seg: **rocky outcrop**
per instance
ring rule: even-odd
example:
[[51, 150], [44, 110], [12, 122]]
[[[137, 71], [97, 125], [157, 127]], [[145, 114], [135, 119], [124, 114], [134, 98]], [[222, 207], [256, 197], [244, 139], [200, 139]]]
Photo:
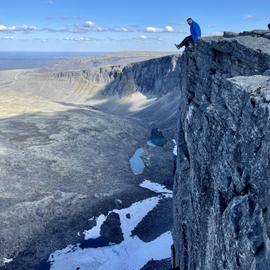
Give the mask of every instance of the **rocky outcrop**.
[[205, 38], [196, 43], [194, 47], [187, 49], [183, 55], [181, 66], [181, 105], [178, 126], [178, 155], [174, 191], [174, 225], [173, 234], [178, 264], [181, 270], [196, 270], [244, 269], [263, 270], [270, 269], [270, 184], [269, 180], [270, 170], [269, 152], [270, 148], [270, 105], [270, 80], [268, 71], [270, 67], [270, 40], [253, 33], [241, 34], [226, 34], [227, 38], [221, 37]]
[[119, 214], [112, 212], [108, 215], [108, 217], [107, 218], [101, 226], [100, 231], [100, 233], [101, 237], [105, 238], [108, 242], [117, 243], [117, 244], [121, 243], [124, 239], [123, 236]]
[[241, 36], [246, 36], [261, 37], [265, 38], [270, 39], [270, 31], [268, 30], [256, 30], [252, 31], [245, 31], [239, 34]]
[[245, 31], [240, 33], [225, 31], [223, 35], [223, 37], [228, 38], [240, 36], [246, 36], [261, 37], [270, 39], [270, 31], [268, 30], [254, 30], [252, 31]]
[[[145, 242], [149, 242], [153, 241], [158, 237], [164, 233], [171, 231], [173, 222], [172, 211], [172, 200], [171, 198], [167, 198], [160, 202], [159, 202], [158, 206], [148, 213], [142, 220], [135, 228], [132, 232], [132, 235], [137, 235], [141, 240]], [[155, 228], [155, 230], [152, 229]]]

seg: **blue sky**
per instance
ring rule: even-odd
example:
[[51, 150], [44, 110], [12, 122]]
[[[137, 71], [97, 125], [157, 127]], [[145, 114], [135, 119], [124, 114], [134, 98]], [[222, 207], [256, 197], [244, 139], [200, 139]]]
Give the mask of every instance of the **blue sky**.
[[201, 26], [204, 35], [211, 35], [220, 33], [225, 30], [238, 31], [253, 29], [264, 29], [270, 21], [270, 0], [223, 0], [219, 1], [207, 0], [121, 0], [1, 0], [0, 29], [0, 51], [108, 51], [131, 50], [152, 50], [171, 51], [175, 49], [173, 44], [179, 42], [184, 36], [188, 34], [189, 28], [185, 21], [186, 17], [193, 17]]

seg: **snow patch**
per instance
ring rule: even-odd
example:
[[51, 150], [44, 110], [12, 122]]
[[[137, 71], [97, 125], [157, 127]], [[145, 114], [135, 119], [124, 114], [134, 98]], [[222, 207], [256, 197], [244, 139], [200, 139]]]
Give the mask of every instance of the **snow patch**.
[[50, 255], [49, 260], [48, 261], [52, 264], [50, 270], [73, 270], [79, 268], [82, 270], [105, 270], [109, 269], [126, 270], [128, 269], [137, 270], [141, 269], [149, 260], [161, 260], [170, 257], [170, 248], [173, 241], [171, 233], [167, 232], [161, 235], [153, 241], [146, 243], [141, 240], [136, 236], [131, 236], [133, 230], [149, 212], [155, 208], [164, 196], [172, 196], [172, 191], [167, 189], [166, 187], [148, 180], [145, 180], [140, 186], [158, 193], [159, 195], [137, 202], [133, 203], [130, 207], [122, 209], [115, 209], [109, 212], [107, 216], [101, 214], [96, 220], [97, 225], [90, 230], [84, 232], [86, 240], [100, 238], [100, 228], [103, 223], [111, 212], [119, 214], [124, 240], [123, 242], [105, 247], [81, 249], [79, 245], [70, 245], [63, 250], [59, 250]]
[[153, 182], [150, 181], [150, 180], [146, 180], [140, 184], [140, 187], [148, 189], [156, 193], [174, 194], [173, 193], [173, 192], [165, 187], [166, 186]]
[[154, 145], [150, 140], [148, 142], [147, 140], [147, 145], [151, 147], [156, 147], [155, 143]]
[[175, 139], [172, 140], [175, 145], [173, 150], [173, 154], [176, 156], [177, 156], [177, 152], [178, 148], [177, 147], [177, 143]]
[[190, 124], [192, 116], [193, 116], [194, 108], [195, 107], [191, 105], [188, 110], [186, 117], [186, 119], [188, 123], [189, 124]]
[[128, 269], [137, 270], [141, 269], [146, 263], [152, 259], [155, 260], [161, 260], [170, 257], [170, 247], [172, 243], [172, 237], [170, 232], [168, 232], [163, 234], [153, 241], [148, 243], [143, 242], [136, 236], [120, 244], [103, 248], [89, 249], [81, 249], [77, 247], [72, 251], [66, 250], [62, 253], [55, 253], [53, 258], [54, 262], [52, 263], [51, 270], [73, 270], [79, 268], [82, 270], [105, 270], [109, 269], [126, 270]]
[[2, 260], [3, 264], [8, 264], [12, 262], [13, 260], [13, 258], [3, 258], [3, 262]]
[[96, 226], [91, 229], [87, 231], [84, 231], [85, 239], [86, 240], [91, 239], [95, 239], [99, 237], [100, 237], [100, 228], [103, 223], [106, 219], [106, 216], [102, 214], [102, 215], [99, 216], [96, 220]]

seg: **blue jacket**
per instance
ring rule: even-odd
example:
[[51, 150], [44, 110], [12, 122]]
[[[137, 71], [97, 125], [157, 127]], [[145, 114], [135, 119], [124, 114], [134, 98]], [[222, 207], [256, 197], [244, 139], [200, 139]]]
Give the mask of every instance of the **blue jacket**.
[[194, 21], [193, 21], [191, 25], [190, 26], [190, 31], [192, 38], [193, 42], [194, 41], [198, 40], [201, 36], [201, 30], [199, 24]]

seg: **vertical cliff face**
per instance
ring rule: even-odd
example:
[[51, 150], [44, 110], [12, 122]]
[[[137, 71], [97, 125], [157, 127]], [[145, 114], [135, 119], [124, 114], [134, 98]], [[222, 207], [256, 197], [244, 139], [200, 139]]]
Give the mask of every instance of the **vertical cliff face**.
[[270, 269], [270, 130], [270, 79], [269, 75], [270, 63], [270, 40], [256, 35], [250, 36], [246, 32], [244, 36], [236, 36], [232, 38], [212, 38], [201, 40], [192, 48], [188, 48], [183, 56], [181, 64], [181, 106], [178, 124], [178, 156], [174, 192], [174, 228], [173, 233], [178, 263], [181, 270], [201, 269], [205, 270], [226, 269]]
[[172, 92], [179, 91], [180, 84], [179, 56], [177, 55], [170, 55], [139, 62], [121, 66], [112, 66], [102, 67], [79, 71], [69, 71], [53, 73], [52, 80], [59, 82], [66, 82], [71, 84], [75, 84], [75, 86], [81, 88], [80, 90], [85, 93], [89, 86], [94, 85], [98, 88], [102, 89], [102, 94], [109, 96], [117, 95], [118, 96], [123, 96], [131, 94], [135, 92], [139, 92], [146, 95], [150, 95], [158, 97], [165, 95]]
[[125, 66], [112, 83], [107, 85], [104, 90], [104, 94], [114, 95], [118, 95], [122, 96], [137, 91], [147, 95], [162, 96], [167, 94], [171, 92], [179, 91], [180, 82], [179, 80], [180, 72], [178, 63], [179, 61], [179, 56], [173, 55], [163, 57], [149, 60], [143, 62], [135, 63]]

